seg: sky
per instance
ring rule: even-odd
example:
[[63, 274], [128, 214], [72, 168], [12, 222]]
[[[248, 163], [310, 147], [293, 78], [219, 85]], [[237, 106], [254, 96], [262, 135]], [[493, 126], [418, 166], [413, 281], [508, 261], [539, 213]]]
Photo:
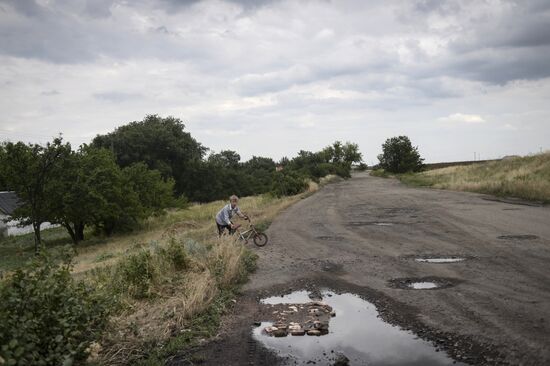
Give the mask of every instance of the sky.
[[356, 142], [369, 165], [375, 163], [383, 142], [391, 136], [408, 135], [427, 162], [498, 158], [513, 154], [524, 155], [550, 149], [550, 0], [505, 1], [501, 0], [444, 1], [434, 0], [373, 1], [321, 0], [282, 1], [272, 0], [179, 1], [171, 0], [0, 0], [0, 140], [44, 143], [60, 133], [75, 147], [128, 122], [141, 120], [149, 113], [180, 118], [192, 136], [213, 151], [237, 150], [245, 160], [254, 155], [273, 157], [293, 156], [300, 150], [316, 151], [336, 140]]

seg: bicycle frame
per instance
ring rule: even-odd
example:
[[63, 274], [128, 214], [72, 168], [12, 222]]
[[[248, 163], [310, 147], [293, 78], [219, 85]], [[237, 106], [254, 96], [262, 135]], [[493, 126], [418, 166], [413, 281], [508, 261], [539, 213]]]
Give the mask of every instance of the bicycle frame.
[[249, 229], [246, 230], [241, 232], [242, 231], [238, 230], [239, 238], [240, 239], [245, 241], [246, 242], [257, 232], [252, 224]]

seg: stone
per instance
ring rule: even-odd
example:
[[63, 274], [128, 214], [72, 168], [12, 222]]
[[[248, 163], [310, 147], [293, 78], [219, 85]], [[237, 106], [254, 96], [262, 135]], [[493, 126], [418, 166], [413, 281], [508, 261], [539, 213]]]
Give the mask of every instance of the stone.
[[349, 364], [349, 359], [343, 354], [338, 354], [335, 359], [335, 361], [333, 364], [333, 366], [348, 366]]
[[312, 336], [319, 336], [321, 335], [321, 331], [314, 329], [312, 329], [307, 331], [307, 335]]
[[269, 326], [265, 328], [264, 327], [264, 332], [270, 335], [275, 331], [279, 329], [273, 326]]
[[278, 329], [274, 331], [273, 330], [272, 335], [275, 337], [286, 337], [287, 335], [287, 334], [286, 330], [280, 329]]

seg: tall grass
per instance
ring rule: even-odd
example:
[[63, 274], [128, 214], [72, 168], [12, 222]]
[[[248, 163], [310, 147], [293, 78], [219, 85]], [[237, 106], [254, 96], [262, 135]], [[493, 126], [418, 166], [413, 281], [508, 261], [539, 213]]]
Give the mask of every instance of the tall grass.
[[462, 191], [468, 191], [491, 194], [499, 196], [515, 197], [546, 202], [550, 202], [550, 152], [540, 154], [465, 166], [457, 166], [437, 169], [415, 174], [404, 175], [400, 177], [403, 182], [414, 185]]

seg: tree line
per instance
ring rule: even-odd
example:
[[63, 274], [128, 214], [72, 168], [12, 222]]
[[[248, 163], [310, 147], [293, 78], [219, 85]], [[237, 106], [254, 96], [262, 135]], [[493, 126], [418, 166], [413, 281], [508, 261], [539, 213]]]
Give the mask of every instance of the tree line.
[[307, 180], [316, 180], [328, 174], [336, 174], [345, 178], [349, 177], [352, 165], [363, 162], [357, 144], [336, 142], [318, 152], [301, 151], [292, 159], [284, 158], [277, 162], [270, 158], [255, 156], [243, 163], [238, 152], [227, 150], [214, 153], [192, 137], [181, 120], [173, 117], [162, 118], [156, 115], [148, 115], [141, 121], [132, 122], [117, 128], [111, 133], [96, 136], [90, 144], [84, 144], [76, 149], [59, 137], [44, 145], [7, 142], [0, 144], [0, 188], [15, 191], [20, 200], [20, 207], [16, 209], [12, 217], [25, 225], [33, 225], [36, 251], [41, 247], [40, 227], [45, 222], [62, 225], [75, 243], [83, 241], [86, 227], [106, 235], [134, 228], [143, 219], [154, 214], [161, 214], [166, 207], [182, 207], [188, 201], [205, 202], [225, 198], [232, 194], [243, 196], [268, 193], [278, 196], [297, 194], [307, 189]]

